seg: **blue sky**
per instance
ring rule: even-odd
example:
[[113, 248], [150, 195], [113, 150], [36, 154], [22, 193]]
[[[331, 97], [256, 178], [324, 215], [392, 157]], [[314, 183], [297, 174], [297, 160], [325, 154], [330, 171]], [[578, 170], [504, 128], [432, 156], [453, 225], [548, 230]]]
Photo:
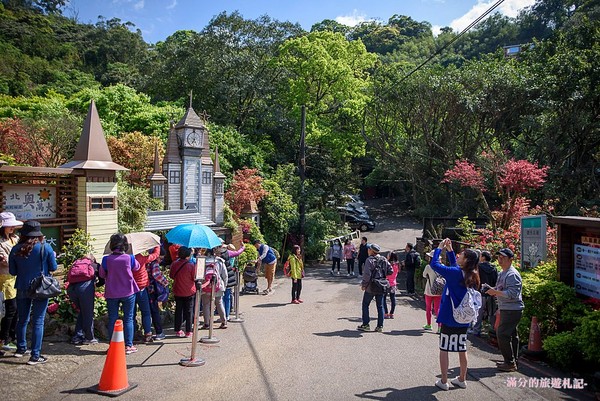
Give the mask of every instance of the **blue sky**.
[[[333, 19], [350, 26], [362, 21], [376, 19], [385, 21], [394, 14], [407, 15], [418, 21], [427, 21], [432, 24], [435, 32], [441, 27], [449, 26], [457, 31], [461, 30], [493, 4], [496, 0], [302, 0], [298, 1], [272, 0], [118, 0], [70, 0], [63, 14], [72, 17], [83, 23], [96, 23], [99, 15], [109, 19], [114, 17], [134, 23], [141, 31], [145, 40], [152, 43], [163, 40], [177, 30], [188, 29], [199, 31], [205, 27], [213, 16], [223, 11], [232, 12], [237, 10], [247, 19], [254, 19], [265, 14], [277, 20], [297, 22], [308, 31], [312, 25], [325, 19]], [[533, 4], [536, 0], [505, 0], [498, 10], [507, 16], [516, 16], [518, 10]]]

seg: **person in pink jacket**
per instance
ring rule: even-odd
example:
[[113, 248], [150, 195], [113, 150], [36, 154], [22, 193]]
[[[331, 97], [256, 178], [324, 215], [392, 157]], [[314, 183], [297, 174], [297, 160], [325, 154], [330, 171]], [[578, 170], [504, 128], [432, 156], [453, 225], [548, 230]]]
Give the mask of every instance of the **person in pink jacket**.
[[[389, 293], [384, 295], [384, 319], [393, 319], [396, 303], [395, 295], [397, 287], [397, 277], [399, 270], [399, 263], [398, 258], [396, 253], [391, 252], [388, 256], [388, 260], [391, 266], [393, 271], [391, 275], [386, 276], [390, 284], [390, 288]], [[390, 299], [391, 307], [388, 312], [387, 299], [388, 294]]]
[[357, 253], [355, 245], [351, 241], [351, 239], [346, 239], [344, 245], [343, 250], [343, 254], [345, 261], [346, 259], [348, 276], [349, 277], [355, 276], [354, 271], [354, 262]]

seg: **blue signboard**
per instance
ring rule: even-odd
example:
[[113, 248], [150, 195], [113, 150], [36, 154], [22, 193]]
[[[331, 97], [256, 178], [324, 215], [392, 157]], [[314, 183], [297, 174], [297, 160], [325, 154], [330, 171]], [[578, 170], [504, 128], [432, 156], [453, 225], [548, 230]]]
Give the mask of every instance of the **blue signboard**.
[[547, 229], [547, 220], [545, 215], [538, 215], [534, 216], [529, 216], [521, 217], [521, 268], [534, 268], [540, 261], [545, 260], [547, 251], [546, 235]]

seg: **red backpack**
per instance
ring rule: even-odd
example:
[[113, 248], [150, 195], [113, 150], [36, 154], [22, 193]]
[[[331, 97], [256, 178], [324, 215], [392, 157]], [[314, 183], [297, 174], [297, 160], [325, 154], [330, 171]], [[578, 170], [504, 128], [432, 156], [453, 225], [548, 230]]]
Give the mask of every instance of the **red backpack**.
[[67, 281], [70, 283], [76, 283], [88, 281], [95, 277], [95, 271], [93, 263], [90, 259], [82, 258], [75, 261], [71, 267], [67, 275]]

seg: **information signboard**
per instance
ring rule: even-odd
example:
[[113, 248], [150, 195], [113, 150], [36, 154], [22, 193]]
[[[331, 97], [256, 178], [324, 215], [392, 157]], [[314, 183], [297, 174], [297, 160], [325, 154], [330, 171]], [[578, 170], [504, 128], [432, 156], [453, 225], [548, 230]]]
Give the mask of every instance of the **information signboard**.
[[56, 188], [44, 186], [35, 186], [7, 185], [4, 190], [5, 204], [4, 209], [12, 213], [20, 220], [32, 220], [56, 218]]
[[547, 247], [546, 244], [547, 220], [545, 215], [538, 215], [534, 216], [527, 216], [521, 217], [521, 268], [534, 268], [540, 261], [545, 260]]
[[587, 246], [578, 244], [574, 244], [574, 287], [577, 292], [584, 295], [600, 299], [600, 248]]

